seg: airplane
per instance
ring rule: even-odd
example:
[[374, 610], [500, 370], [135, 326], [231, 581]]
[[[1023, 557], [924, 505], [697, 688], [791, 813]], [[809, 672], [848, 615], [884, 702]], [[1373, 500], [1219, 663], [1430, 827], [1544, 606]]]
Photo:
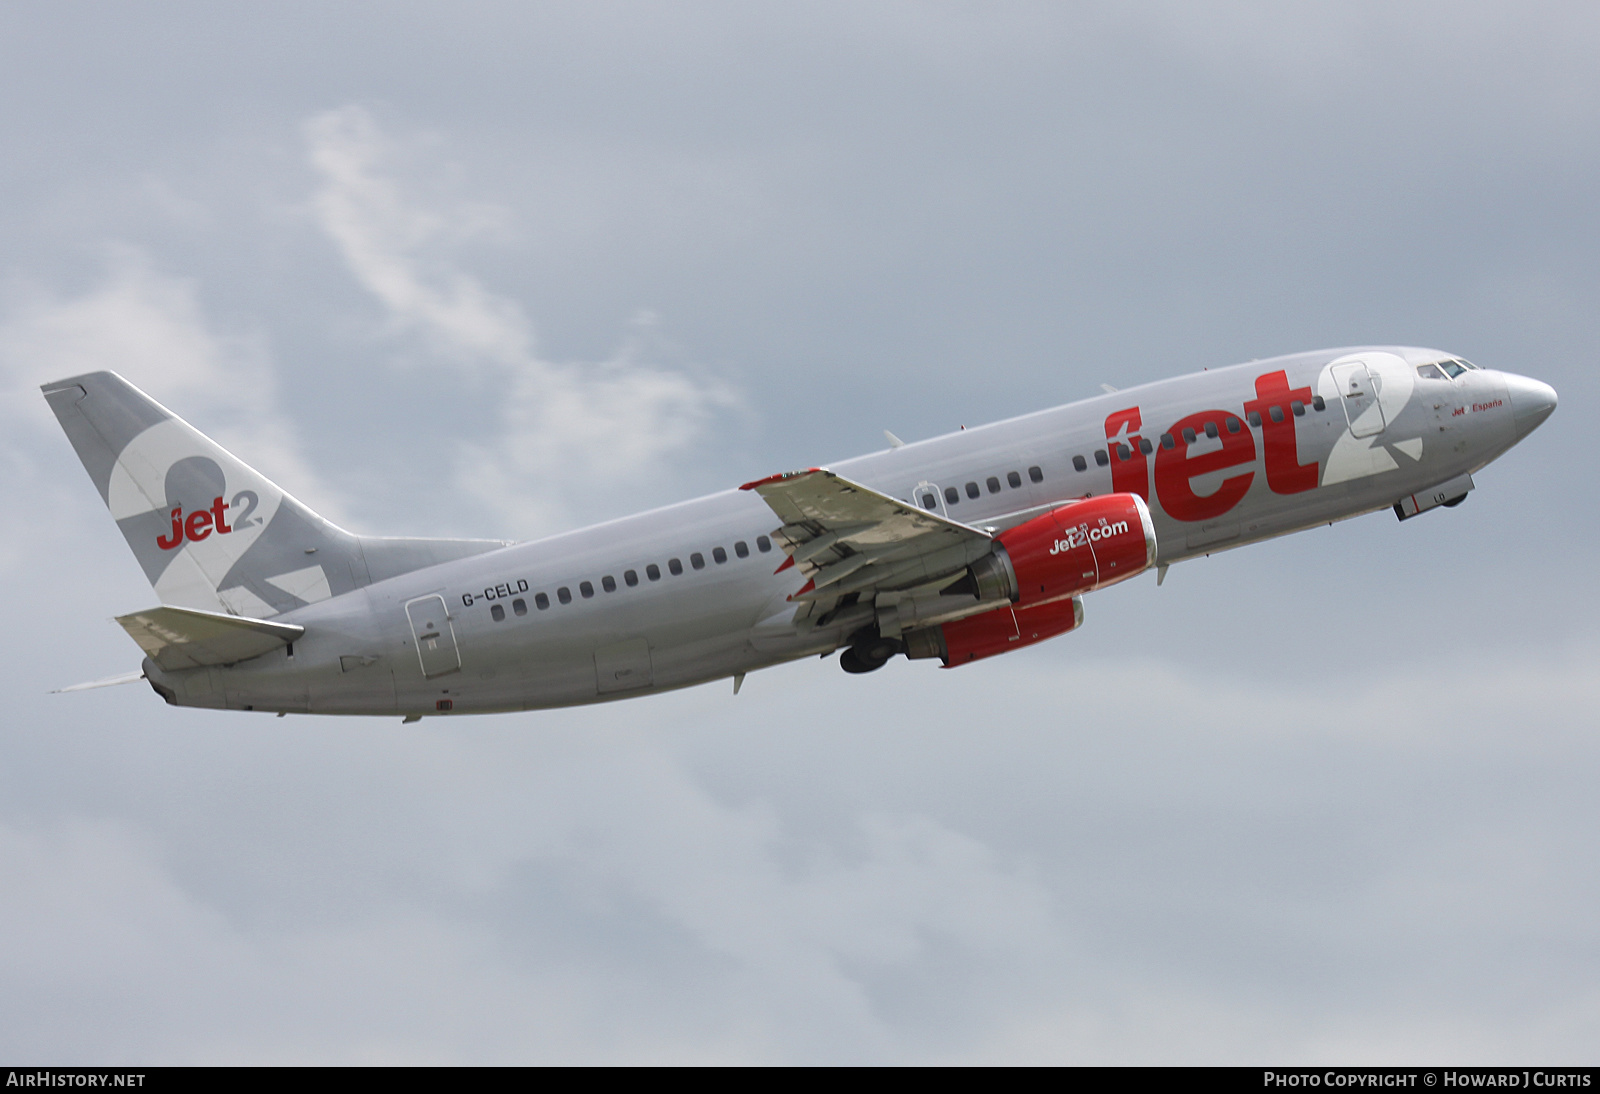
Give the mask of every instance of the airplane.
[[1550, 385], [1425, 348], [1378, 346], [1323, 350], [1211, 369], [909, 444], [886, 432], [890, 448], [828, 466], [774, 474], [701, 498], [532, 541], [358, 537], [328, 522], [113, 372], [96, 372], [42, 385], [45, 396], [160, 600], [160, 606], [116, 618], [145, 653], [141, 672], [81, 687], [143, 679], [170, 705], [283, 713], [430, 716], [552, 708], [628, 698], [731, 677], [736, 694], [749, 671], [836, 651], [846, 672], [869, 673], [899, 655], [953, 668], [1069, 633], [1083, 624], [1083, 595], [1174, 563], [1386, 508], [1403, 521], [1465, 500], [1476, 473], [1542, 424], [1558, 403]]

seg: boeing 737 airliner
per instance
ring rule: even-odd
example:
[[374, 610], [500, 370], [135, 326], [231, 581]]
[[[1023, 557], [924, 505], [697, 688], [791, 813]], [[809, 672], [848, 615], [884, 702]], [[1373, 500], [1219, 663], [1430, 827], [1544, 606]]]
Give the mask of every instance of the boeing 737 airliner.
[[333, 526], [114, 373], [97, 372], [44, 385], [44, 394], [159, 597], [160, 606], [117, 618], [145, 653], [141, 676], [171, 705], [259, 711], [420, 716], [545, 708], [629, 697], [732, 677], [781, 662], [840, 650], [845, 671], [871, 672], [899, 653], [953, 667], [1061, 635], [1082, 625], [1082, 594], [1174, 562], [1381, 509], [1405, 519], [1465, 499], [1475, 473], [1544, 422], [1558, 401], [1551, 386], [1432, 350], [1390, 346], [1327, 350], [1205, 371], [817, 468], [773, 475], [706, 497], [532, 542], [364, 537]]

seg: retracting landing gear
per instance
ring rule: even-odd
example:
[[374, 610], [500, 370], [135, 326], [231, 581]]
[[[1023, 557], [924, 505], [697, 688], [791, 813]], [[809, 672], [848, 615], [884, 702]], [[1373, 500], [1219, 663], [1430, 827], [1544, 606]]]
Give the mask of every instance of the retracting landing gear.
[[853, 642], [840, 656], [840, 665], [847, 673], [858, 674], [872, 672], [882, 667], [894, 656], [905, 651], [905, 644], [898, 639], [884, 637], [871, 633], [851, 637]]

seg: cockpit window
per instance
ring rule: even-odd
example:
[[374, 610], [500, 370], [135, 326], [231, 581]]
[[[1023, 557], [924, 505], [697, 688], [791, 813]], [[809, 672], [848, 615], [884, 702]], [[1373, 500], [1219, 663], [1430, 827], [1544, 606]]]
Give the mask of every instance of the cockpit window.
[[1479, 370], [1480, 367], [1471, 362], [1464, 359], [1457, 359], [1457, 363], [1470, 370]]
[[1452, 379], [1458, 376], [1466, 370], [1458, 361], [1451, 360], [1449, 361], [1441, 362], [1439, 367]]
[[1420, 378], [1445, 380], [1445, 375], [1437, 365], [1431, 364], [1417, 365], [1417, 372]]

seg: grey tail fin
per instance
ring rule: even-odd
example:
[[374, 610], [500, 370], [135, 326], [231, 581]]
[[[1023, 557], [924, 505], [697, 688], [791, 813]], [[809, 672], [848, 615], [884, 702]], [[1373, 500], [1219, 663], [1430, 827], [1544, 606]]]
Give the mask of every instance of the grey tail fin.
[[44, 395], [163, 604], [264, 619], [407, 572], [506, 546], [498, 540], [398, 539], [356, 536], [329, 522], [113, 372], [96, 372], [43, 385]]

